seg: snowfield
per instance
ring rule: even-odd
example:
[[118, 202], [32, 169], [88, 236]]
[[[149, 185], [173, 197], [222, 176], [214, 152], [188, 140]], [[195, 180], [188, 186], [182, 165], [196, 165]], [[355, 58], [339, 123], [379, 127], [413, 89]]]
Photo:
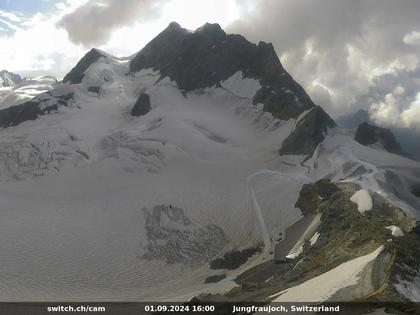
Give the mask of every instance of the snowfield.
[[371, 197], [369, 193], [366, 189], [364, 189], [357, 191], [349, 200], [357, 204], [358, 210], [361, 214], [363, 214], [367, 211], [371, 210], [373, 206], [373, 202]]

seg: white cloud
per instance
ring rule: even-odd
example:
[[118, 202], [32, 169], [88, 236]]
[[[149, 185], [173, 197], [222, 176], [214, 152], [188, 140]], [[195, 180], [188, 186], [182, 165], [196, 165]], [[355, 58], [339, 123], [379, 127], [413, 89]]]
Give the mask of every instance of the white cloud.
[[[229, 31], [239, 33], [256, 42], [260, 40], [272, 42], [284, 66], [309, 93], [316, 103], [322, 106], [334, 117], [356, 111], [362, 106], [367, 108], [374, 103], [354, 104], [359, 96], [367, 93], [377, 77], [402, 71], [412, 71], [418, 67], [420, 56], [419, 45], [408, 45], [417, 38], [420, 25], [418, 14], [420, 10], [420, 1], [414, 0], [401, 1], [385, 0], [357, 0], [347, 1], [325, 0], [295, 0], [291, 1], [263, 0], [255, 0], [256, 5], [253, 10], [245, 10], [240, 19], [229, 26]], [[395, 81], [393, 87], [386, 92], [391, 94], [399, 82]], [[249, 5], [250, 1], [238, 0], [239, 4]], [[312, 84], [316, 80], [323, 83], [324, 87]], [[384, 100], [375, 99], [374, 104]], [[331, 97], [326, 97], [326, 90]]]
[[87, 3], [77, 8], [72, 12], [63, 16], [56, 24], [67, 31], [70, 40], [76, 44], [81, 44], [85, 46], [97, 45], [106, 43], [115, 29], [120, 28], [124, 26], [131, 25], [138, 19], [146, 19], [156, 14], [158, 7], [168, 0], [90, 0]]
[[382, 102], [372, 104], [370, 111], [371, 118], [377, 123], [382, 124], [397, 125], [400, 120], [400, 114], [401, 116], [400, 110], [398, 107], [396, 99], [392, 93], [386, 95], [385, 100]]
[[420, 92], [417, 93], [414, 99], [406, 105], [401, 105], [401, 102], [398, 101], [398, 97], [402, 96], [400, 87], [395, 88], [395, 94], [387, 94], [384, 101], [372, 104], [369, 113], [372, 119], [376, 124], [395, 127], [399, 126], [400, 127], [413, 128], [420, 131]]
[[77, 0], [67, 0], [65, 10], [58, 10], [52, 14], [47, 15], [38, 13], [31, 17], [25, 17], [20, 25], [11, 36], [1, 36], [0, 39], [0, 69], [6, 69], [26, 75], [53, 74], [60, 76], [69, 71], [69, 65], [73, 65], [80, 57], [84, 50], [68, 41], [65, 31], [57, 29], [55, 24], [60, 17], [65, 14], [75, 6], [79, 5], [83, 1]]
[[[56, 10], [50, 14], [43, 14], [39, 13], [31, 17], [24, 17], [15, 32], [12, 36], [0, 36], [0, 46], [8, 49], [0, 49], [0, 69], [5, 69], [26, 75], [53, 74], [61, 78], [71, 69], [87, 50], [93, 47], [93, 44], [84, 47], [73, 43], [69, 40], [67, 31], [56, 26], [65, 16], [73, 13], [91, 2], [91, 0], [64, 0], [55, 5]], [[128, 56], [137, 52], [172, 21], [177, 21], [184, 27], [194, 29], [202, 25], [207, 21], [219, 23], [224, 26], [235, 19], [238, 14], [235, 0], [210, 0], [206, 1], [186, 0], [166, 0], [165, 5], [159, 8], [160, 13], [153, 18], [145, 20], [141, 15], [143, 11], [137, 11], [136, 15], [127, 26], [123, 22], [114, 24], [113, 28], [107, 30], [105, 43], [96, 47], [118, 56]], [[82, 20], [83, 31], [88, 34], [90, 29]], [[122, 2], [114, 0], [116, 5]], [[123, 20], [126, 16], [119, 14]]]
[[405, 88], [403, 86], [399, 85], [395, 88], [394, 93], [394, 94], [399, 95], [399, 96], [404, 94], [405, 92]]
[[406, 127], [413, 128], [420, 130], [420, 92], [416, 94], [416, 98], [410, 105], [410, 106], [401, 113], [401, 118], [403, 123]]
[[20, 22], [22, 21], [22, 17], [17, 15], [16, 13], [12, 12], [7, 12], [3, 10], [0, 10], [0, 17], [6, 18], [7, 19], [12, 22]]
[[404, 36], [403, 41], [405, 44], [410, 45], [420, 45], [420, 32], [418, 31], [413, 31]]
[[155, 26], [159, 25], [159, 31], [166, 27], [169, 22], [176, 21], [186, 28], [196, 28], [207, 22], [218, 22], [223, 25], [236, 19], [239, 14], [235, 0], [209, 0], [205, 1], [189, 0], [90, 0], [86, 3], [60, 19], [57, 25], [67, 31], [70, 40], [74, 43], [86, 46], [107, 44], [114, 35], [119, 31], [123, 29], [122, 34], [128, 34], [130, 29], [138, 29], [137, 33], [131, 32], [132, 38], [147, 37], [150, 33], [149, 29], [151, 26], [155, 35]]

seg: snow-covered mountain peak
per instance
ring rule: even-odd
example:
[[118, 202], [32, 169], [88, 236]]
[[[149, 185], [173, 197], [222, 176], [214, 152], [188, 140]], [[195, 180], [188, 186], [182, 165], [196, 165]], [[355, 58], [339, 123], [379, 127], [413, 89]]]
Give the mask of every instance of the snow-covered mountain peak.
[[14, 105], [20, 104], [30, 100], [36, 96], [49, 90], [57, 83], [57, 79], [53, 76], [47, 75], [49, 76], [42, 76], [34, 78], [27, 78], [19, 83], [11, 87], [0, 88], [0, 109], [4, 109]]
[[100, 58], [102, 57], [106, 57], [110, 56], [97, 49], [93, 48], [88, 52], [86, 54], [77, 64], [63, 79], [63, 83], [67, 83], [68, 82], [74, 84], [76, 84], [81, 83], [84, 76], [84, 72], [94, 63]]
[[12, 73], [6, 70], [2, 70], [1, 72], [0, 70], [0, 87], [12, 87], [20, 83], [25, 80], [20, 76], [20, 75]]
[[[239, 97], [246, 97], [253, 105], [272, 117], [281, 121], [303, 118], [306, 111], [315, 110], [305, 117], [305, 123], [298, 124], [294, 134], [285, 143], [292, 143], [298, 132], [300, 139], [304, 138], [307, 144], [297, 150], [291, 145], [281, 152], [286, 154], [311, 153], [319, 142], [323, 140], [326, 133], [335, 126], [331, 119], [321, 108], [317, 107], [299, 84], [295, 82], [282, 66], [272, 44], [261, 42], [257, 45], [250, 42], [240, 35], [226, 34], [218, 24], [207, 23], [194, 31], [188, 31], [176, 23], [172, 23], [138, 53], [129, 59], [119, 59], [97, 49], [90, 50], [64, 78], [62, 82], [80, 86], [88, 92], [105, 95], [108, 85], [117, 83], [125, 87], [128, 83], [121, 77], [128, 74], [133, 78], [143, 71], [151, 69], [158, 74], [158, 81], [168, 79], [185, 93], [195, 93], [200, 90], [211, 88], [223, 88]], [[255, 82], [250, 90], [249, 80]], [[238, 78], [240, 77], [232, 87], [233, 78]], [[132, 97], [139, 97], [134, 93]], [[280, 142], [278, 148], [282, 147]], [[246, 94], [241, 93], [246, 90]]]
[[386, 151], [404, 156], [408, 155], [402, 150], [400, 145], [396, 139], [393, 133], [390, 129], [382, 128], [365, 122], [360, 124], [357, 128], [355, 132], [355, 140], [363, 145], [372, 146]]
[[160, 71], [162, 78], [167, 76], [177, 83], [178, 87], [186, 91], [215, 86], [220, 86], [220, 82], [226, 80], [240, 70], [245, 77], [257, 79], [262, 87], [253, 97], [253, 104], [262, 103], [266, 111], [281, 119], [297, 118], [303, 111], [315, 106], [308, 96], [283, 68], [276, 54], [272, 45], [261, 42], [257, 45], [250, 42], [240, 35], [225, 33], [218, 24], [206, 24], [193, 32], [189, 32], [184, 29], [170, 27], [162, 32], [141, 50], [130, 62], [130, 74], [149, 68]]

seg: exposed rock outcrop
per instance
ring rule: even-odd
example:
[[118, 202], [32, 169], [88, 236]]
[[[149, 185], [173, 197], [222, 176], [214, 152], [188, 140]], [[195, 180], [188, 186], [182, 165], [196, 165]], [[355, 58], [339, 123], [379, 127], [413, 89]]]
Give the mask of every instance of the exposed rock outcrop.
[[131, 115], [139, 117], [139, 116], [143, 116], [149, 112], [151, 110], [150, 97], [148, 94], [144, 93], [142, 93], [137, 100], [131, 111]]
[[91, 49], [76, 65], [68, 74], [64, 77], [63, 82], [66, 83], [68, 82], [72, 84], [76, 84], [81, 83], [87, 69], [100, 58], [102, 57], [106, 57], [107, 56], [103, 53], [96, 49]]
[[337, 126], [335, 123], [321, 107], [317, 106], [312, 109], [302, 118], [298, 122], [293, 132], [285, 139], [279, 152], [282, 155], [297, 155], [301, 154], [303, 155], [312, 154], [318, 144], [323, 141], [328, 130]]
[[221, 82], [238, 72], [242, 72], [243, 77], [257, 79], [261, 86], [252, 98], [253, 105], [263, 104], [263, 110], [282, 120], [296, 118], [305, 111], [312, 109], [298, 125], [296, 129], [284, 143], [280, 154], [309, 154], [323, 140], [327, 130], [337, 125], [320, 107], [316, 106], [300, 85], [296, 83], [283, 67], [271, 43], [260, 42], [257, 46], [240, 35], [226, 34], [218, 24], [206, 24], [192, 33], [175, 23], [171, 23], [168, 27], [141, 50], [132, 60], [130, 64], [130, 74], [149, 68], [160, 72], [161, 78], [167, 77], [176, 82], [179, 88], [187, 92], [193, 90], [216, 86], [221, 86]]
[[355, 140], [361, 144], [367, 146], [376, 144], [383, 147], [386, 151], [400, 155], [407, 156], [406, 152], [403, 152], [400, 145], [397, 141], [392, 131], [388, 129], [375, 126], [366, 122], [361, 124], [360, 124], [356, 131]]
[[73, 93], [67, 93], [62, 95], [54, 96], [49, 92], [40, 95], [32, 100], [19, 105], [12, 106], [5, 109], [0, 110], [0, 128], [15, 126], [19, 125], [23, 122], [36, 119], [40, 116], [47, 114], [58, 109], [59, 106], [68, 106], [69, 101], [73, 98]]

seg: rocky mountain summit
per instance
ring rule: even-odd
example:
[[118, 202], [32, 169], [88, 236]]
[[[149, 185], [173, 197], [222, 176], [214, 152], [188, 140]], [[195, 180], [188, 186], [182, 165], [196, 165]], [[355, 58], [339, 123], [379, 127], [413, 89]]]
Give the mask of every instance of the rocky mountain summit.
[[242, 72], [243, 77], [257, 79], [260, 83], [261, 87], [254, 96], [252, 100], [254, 104], [260, 103], [264, 104], [264, 110], [272, 113], [275, 117], [285, 120], [298, 117], [303, 111], [314, 107], [313, 102], [299, 84], [295, 82], [282, 66], [271, 43], [260, 42], [256, 45], [250, 42], [240, 35], [234, 34], [226, 34], [218, 24], [206, 24], [193, 32], [187, 30], [181, 27], [176, 23], [171, 23], [168, 27], [141, 50], [130, 63], [130, 72], [134, 73], [149, 68], [160, 71], [162, 78], [167, 76], [177, 83], [178, 87], [183, 90], [188, 91], [215, 86], [221, 86], [221, 82], [226, 80], [238, 71]]
[[417, 160], [420, 160], [420, 146], [417, 145], [419, 136], [420, 136], [420, 131], [414, 128], [410, 128], [394, 126], [386, 126], [386, 128], [379, 126], [371, 119], [368, 111], [364, 109], [361, 109], [353, 113], [336, 118], [336, 121], [339, 127], [348, 129], [352, 129], [356, 130], [361, 124], [366, 123], [370, 125], [389, 130], [393, 135], [398, 143], [401, 147], [401, 151], [398, 150], [392, 153], [401, 154], [401, 152], [404, 156], [408, 156]]
[[138, 72], [144, 69], [151, 68], [160, 72], [161, 78], [168, 77], [177, 83], [178, 87], [186, 92], [213, 86], [221, 87], [223, 81], [240, 71], [244, 78], [252, 78], [258, 80], [260, 87], [252, 97], [252, 104], [263, 104], [263, 110], [270, 113], [279, 120], [297, 119], [305, 110], [310, 112], [299, 121], [294, 132], [285, 142], [280, 150], [281, 154], [310, 154], [314, 149], [324, 138], [328, 130], [336, 126], [334, 122], [322, 108], [315, 105], [303, 89], [290, 75], [283, 67], [271, 43], [260, 42], [256, 45], [250, 42], [240, 35], [234, 34], [226, 34], [218, 24], [206, 24], [193, 32], [184, 29], [177, 23], [173, 22], [162, 32], [139, 52], [130, 63], [130, 73]]
[[83, 78], [84, 78], [84, 74], [87, 69], [100, 58], [102, 57], [106, 57], [106, 54], [97, 49], [91, 49], [77, 64], [63, 79], [63, 83], [66, 83], [77, 84], [81, 83]]

